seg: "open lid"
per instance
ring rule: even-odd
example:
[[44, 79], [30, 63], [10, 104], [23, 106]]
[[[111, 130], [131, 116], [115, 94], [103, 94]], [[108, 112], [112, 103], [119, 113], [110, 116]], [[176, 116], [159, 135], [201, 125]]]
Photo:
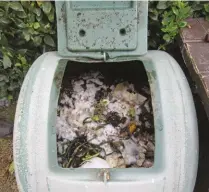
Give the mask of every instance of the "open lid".
[[140, 2], [134, 1], [61, 1], [56, 1], [57, 26], [58, 36], [58, 53], [62, 56], [83, 57], [87, 57], [97, 59], [105, 59], [121, 56], [138, 56], [147, 53], [147, 25], [148, 3], [147, 1]]

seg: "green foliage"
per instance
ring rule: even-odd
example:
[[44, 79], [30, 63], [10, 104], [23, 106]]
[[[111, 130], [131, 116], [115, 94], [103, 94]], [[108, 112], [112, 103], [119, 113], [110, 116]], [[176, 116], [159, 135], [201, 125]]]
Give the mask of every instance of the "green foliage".
[[17, 96], [24, 77], [28, 70], [31, 64], [39, 55], [43, 53], [43, 50], [49, 51], [50, 50], [54, 50], [56, 46], [55, 9], [53, 2], [18, 1], [8, 2], [0, 1], [0, 51], [3, 57], [0, 61], [0, 99], [6, 97], [10, 100], [13, 99], [13, 96]]
[[169, 45], [173, 44], [181, 29], [185, 27], [189, 27], [186, 21], [187, 18], [192, 17], [205, 17], [208, 21], [209, 17], [209, 2], [187, 1], [160, 1], [158, 2], [154, 1], [150, 1], [149, 4], [149, 47], [152, 49], [161, 49], [165, 50], [168, 46]]
[[162, 22], [162, 26], [161, 31], [165, 32], [164, 33], [163, 38], [164, 39], [166, 43], [163, 45], [160, 46], [164, 49], [165, 49], [165, 45], [170, 44], [178, 34], [180, 29], [186, 27], [187, 25], [187, 21], [186, 23], [185, 19], [192, 15], [192, 10], [188, 3], [179, 1], [174, 1], [170, 11], [165, 11], [162, 16], [163, 17]]
[[[2, 59], [0, 61], [0, 99], [5, 97], [10, 100], [15, 99], [18, 93], [24, 77], [33, 61], [45, 51], [56, 50], [56, 28], [55, 9], [54, 2], [50, 1], [5, 1], [0, 1], [0, 51], [2, 55]], [[148, 26], [149, 32], [148, 37], [149, 49], [166, 49], [168, 46], [173, 44], [181, 29], [185, 27], [189, 27], [186, 21], [186, 18], [191, 17], [204, 17], [209, 21], [209, 3], [201, 1], [149, 1], [149, 17]]]

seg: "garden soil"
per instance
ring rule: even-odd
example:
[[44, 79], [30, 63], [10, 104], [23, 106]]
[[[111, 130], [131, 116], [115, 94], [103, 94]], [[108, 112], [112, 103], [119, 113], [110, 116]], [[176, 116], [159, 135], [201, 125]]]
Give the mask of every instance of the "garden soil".
[[13, 160], [12, 145], [12, 138], [10, 137], [1, 139], [0, 140], [0, 191], [3, 192], [18, 192], [17, 186], [14, 174], [9, 171], [10, 166]]

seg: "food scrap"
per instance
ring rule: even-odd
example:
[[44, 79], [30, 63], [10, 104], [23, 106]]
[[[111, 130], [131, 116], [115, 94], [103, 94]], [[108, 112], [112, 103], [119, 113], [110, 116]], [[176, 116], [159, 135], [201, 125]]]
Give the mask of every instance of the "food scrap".
[[[105, 78], [100, 72], [88, 72], [72, 78], [70, 84], [68, 91], [62, 90], [60, 96], [56, 123], [57, 137], [57, 148], [58, 162], [61, 167], [65, 168], [92, 167], [92, 163], [98, 160], [100, 163], [96, 166], [102, 166], [101, 161], [105, 164], [103, 160], [108, 164], [110, 168], [149, 167], [154, 163], [154, 129], [153, 116], [151, 102], [151, 95], [143, 95], [135, 88], [134, 84], [127, 81], [117, 81], [111, 84], [105, 83]], [[140, 89], [148, 90], [150, 87], [143, 87]]]

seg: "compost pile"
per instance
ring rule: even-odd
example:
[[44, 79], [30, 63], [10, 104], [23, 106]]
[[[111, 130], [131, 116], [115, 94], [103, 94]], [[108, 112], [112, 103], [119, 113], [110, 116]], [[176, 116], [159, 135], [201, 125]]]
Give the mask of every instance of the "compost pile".
[[58, 162], [61, 167], [68, 168], [75, 168], [81, 166], [93, 158], [98, 157], [104, 159], [109, 165], [112, 168], [145, 167], [152, 167], [154, 160], [154, 147], [155, 149], [153, 114], [151, 104], [151, 97], [149, 87], [143, 86], [140, 91], [136, 91], [133, 84], [122, 79], [114, 81], [114, 83], [110, 84], [105, 83], [105, 77], [99, 72], [95, 72], [91, 71], [71, 79], [70, 86], [62, 91], [59, 100], [57, 120], [56, 124], [57, 134], [57, 148]]

